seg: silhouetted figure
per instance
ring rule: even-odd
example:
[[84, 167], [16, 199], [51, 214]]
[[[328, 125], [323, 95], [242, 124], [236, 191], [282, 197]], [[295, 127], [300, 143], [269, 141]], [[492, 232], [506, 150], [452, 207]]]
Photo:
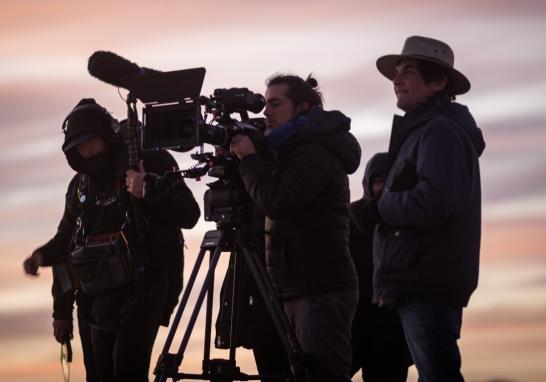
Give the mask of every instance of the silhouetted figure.
[[361, 368], [364, 382], [404, 382], [407, 378], [408, 368], [412, 363], [398, 314], [394, 309], [386, 307], [382, 308], [371, 302], [373, 291], [372, 285], [373, 269], [373, 236], [375, 227], [379, 221], [376, 204], [383, 188], [387, 163], [387, 153], [377, 153], [367, 163], [363, 179], [364, 196], [351, 204], [350, 209], [351, 222], [350, 243], [350, 250], [359, 279], [359, 301], [352, 327], [352, 375], [356, 374]]
[[[112, 116], [92, 99], [82, 99], [62, 123], [65, 137], [63, 149], [69, 164], [77, 173], [70, 182], [66, 196], [65, 210], [56, 235], [46, 244], [36, 250], [24, 263], [25, 272], [37, 275], [38, 267], [56, 265], [57, 280], [64, 280], [61, 290], [54, 285], [55, 298], [65, 299], [66, 309], [75, 298], [71, 296], [59, 297], [59, 293], [76, 293], [86, 363], [92, 350], [97, 373], [102, 381], [147, 381], [152, 347], [160, 324], [167, 325], [182, 288], [183, 250], [183, 239], [180, 228], [193, 228], [200, 214], [198, 205], [191, 192], [182, 181], [172, 188], [165, 185], [166, 193], [156, 190], [158, 175], [178, 167], [173, 157], [165, 151], [142, 153], [139, 170], [128, 169], [128, 148], [121, 140], [118, 133], [120, 126]], [[70, 279], [75, 283], [75, 289], [65, 288]], [[62, 273], [63, 263], [68, 265]], [[137, 221], [142, 225], [138, 230]]]
[[470, 83], [464, 75], [453, 67], [454, 55], [450, 47], [441, 41], [413, 35], [407, 39], [400, 55], [387, 55], [377, 59], [377, 67], [393, 84], [398, 106], [406, 115], [394, 117], [388, 155], [388, 166], [384, 189], [377, 205], [381, 221], [374, 236], [374, 300], [382, 306], [392, 306], [398, 310], [412, 357], [422, 382], [441, 382], [464, 381], [460, 371], [461, 360], [457, 342], [460, 336], [462, 313], [478, 283], [481, 224], [481, 195], [479, 158], [485, 147], [484, 137], [466, 106], [453, 102], [456, 95], [465, 94], [470, 88]]
[[278, 155], [271, 168], [257, 152], [252, 142], [246, 135], [236, 135], [232, 140], [230, 148], [240, 159], [239, 170], [246, 189], [255, 204], [265, 212], [266, 264], [268, 273], [282, 301], [284, 310], [294, 330], [302, 349], [309, 357], [309, 369], [315, 381], [350, 381], [351, 340], [350, 329], [358, 298], [356, 273], [348, 249], [349, 219], [348, 215], [349, 199], [348, 173], [354, 172], [359, 164], [361, 152], [355, 137], [350, 132], [350, 120], [340, 112], [323, 110], [317, 81], [311, 77], [306, 80], [294, 75], [277, 75], [268, 80], [265, 96], [266, 104], [264, 113], [269, 127], [266, 140], [269, 149], [276, 151]]

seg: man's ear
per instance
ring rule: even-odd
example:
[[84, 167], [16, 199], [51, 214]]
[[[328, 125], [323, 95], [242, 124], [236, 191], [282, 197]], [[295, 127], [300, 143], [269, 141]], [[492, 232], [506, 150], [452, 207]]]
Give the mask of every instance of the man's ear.
[[435, 91], [433, 92], [438, 92], [442, 90], [446, 87], [448, 82], [448, 78], [447, 75], [443, 74], [441, 78], [436, 80], [432, 81], [429, 86]]

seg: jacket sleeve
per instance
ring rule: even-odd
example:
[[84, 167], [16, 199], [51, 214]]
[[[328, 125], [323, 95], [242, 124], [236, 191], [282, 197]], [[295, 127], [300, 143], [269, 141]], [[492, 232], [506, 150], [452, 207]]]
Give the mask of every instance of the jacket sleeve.
[[64, 212], [55, 235], [51, 240], [36, 250], [42, 253], [44, 261], [44, 266], [51, 266], [57, 264], [65, 259], [70, 250], [72, 238], [76, 227], [76, 222], [77, 216], [71, 204], [75, 198], [75, 194], [77, 187], [78, 178], [76, 175], [70, 183], [66, 195]]
[[59, 320], [72, 320], [73, 316], [73, 305], [75, 298], [74, 293], [63, 293], [59, 281], [55, 275], [53, 271], [52, 295], [53, 299], [53, 318]]
[[272, 173], [263, 158], [256, 154], [247, 155], [240, 161], [239, 170], [247, 191], [259, 209], [265, 212], [267, 216], [273, 219], [282, 219], [296, 215], [312, 205], [316, 197], [327, 187], [332, 169], [331, 161], [337, 160], [326, 150], [317, 144], [309, 144], [300, 148], [291, 156], [289, 165]]
[[179, 301], [179, 297], [183, 287], [183, 280], [184, 256], [182, 252], [179, 256], [173, 256], [167, 270], [168, 274], [168, 281], [169, 281], [164, 304], [160, 319], [160, 324], [165, 327], [169, 327], [170, 318]]
[[[157, 200], [142, 199], [140, 205], [144, 214], [152, 223], [156, 223], [188, 229], [194, 227], [200, 216], [200, 211], [199, 206], [191, 191], [182, 179], [178, 179], [176, 187], [161, 195]], [[178, 171], [178, 166], [174, 158], [167, 151], [154, 152], [144, 158], [144, 166], [146, 171], [161, 175], [174, 169]], [[166, 183], [165, 188], [171, 185]]]
[[349, 216], [355, 228], [362, 234], [368, 234], [373, 233], [375, 225], [379, 223], [380, 219], [377, 210], [377, 199], [360, 199], [350, 204], [349, 212]]
[[452, 123], [445, 119], [439, 119], [429, 128], [425, 128], [416, 148], [416, 163], [415, 167], [416, 183], [412, 189], [396, 191], [385, 189], [378, 203], [378, 209], [381, 219], [388, 224], [394, 226], [425, 227], [437, 226], [450, 219], [458, 216], [461, 212], [467, 196], [470, 176], [468, 160], [466, 158], [464, 137], [454, 131], [455, 127], [445, 125]]

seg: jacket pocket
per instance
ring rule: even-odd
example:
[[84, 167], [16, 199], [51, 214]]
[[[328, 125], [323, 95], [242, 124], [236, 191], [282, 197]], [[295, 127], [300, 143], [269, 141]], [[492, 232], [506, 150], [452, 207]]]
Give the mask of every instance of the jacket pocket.
[[375, 230], [373, 248], [374, 265], [381, 274], [384, 281], [395, 280], [413, 280], [416, 278], [415, 269], [418, 259], [419, 238], [416, 232], [410, 229], [388, 227], [380, 223]]

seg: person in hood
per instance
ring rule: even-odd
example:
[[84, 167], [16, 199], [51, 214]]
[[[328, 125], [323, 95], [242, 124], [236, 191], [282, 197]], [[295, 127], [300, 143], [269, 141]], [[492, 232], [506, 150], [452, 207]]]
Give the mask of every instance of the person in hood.
[[351, 381], [351, 324], [358, 298], [357, 277], [348, 249], [349, 229], [349, 187], [348, 176], [359, 167], [361, 152], [357, 139], [350, 133], [350, 119], [338, 111], [324, 111], [317, 81], [310, 77], [306, 80], [294, 75], [275, 75], [267, 81], [265, 115], [269, 129], [266, 134], [266, 145], [278, 155], [272, 166], [268, 166], [264, 158], [257, 154], [253, 143], [247, 136], [238, 135], [233, 138], [230, 148], [240, 159], [239, 170], [246, 189], [256, 206], [266, 213], [265, 236], [266, 268], [304, 353], [308, 355], [308, 367], [315, 381]]
[[405, 112], [404, 116], [395, 116], [390, 140], [384, 189], [376, 205], [380, 220], [374, 236], [374, 300], [382, 306], [394, 306], [399, 313], [409, 348], [419, 374], [419, 381], [462, 381], [460, 352], [456, 343], [460, 336], [463, 308], [467, 306], [471, 295], [477, 286], [478, 279], [481, 229], [481, 195], [479, 158], [485, 147], [483, 136], [468, 108], [454, 101], [456, 96], [466, 93], [470, 88], [470, 82], [462, 73], [454, 68], [454, 53], [448, 45], [438, 40], [414, 35], [407, 39], [400, 54], [382, 56], [377, 61], [377, 69], [393, 83], [398, 108]]
[[[119, 131], [122, 126], [101, 106], [92, 99], [82, 99], [62, 123], [65, 139], [62, 147], [70, 166], [77, 172], [68, 186], [64, 213], [55, 236], [24, 261], [23, 266], [27, 274], [36, 275], [40, 266], [54, 266], [54, 336], [60, 342], [66, 342], [71, 337], [72, 303], [76, 299], [81, 337], [88, 380], [115, 381], [147, 381], [152, 348], [160, 324], [167, 326], [182, 287], [183, 255], [183, 240], [181, 228], [193, 228], [200, 215], [198, 204], [182, 179], [164, 186], [165, 193], [156, 188], [159, 179], [156, 175], [178, 168], [174, 158], [166, 151], [143, 152], [139, 169], [129, 169], [128, 147], [121, 141]], [[68, 264], [69, 271], [62, 273], [63, 264]], [[70, 281], [74, 281], [74, 289], [66, 286]]]
[[364, 191], [363, 197], [351, 203], [350, 208], [351, 225], [350, 236], [350, 251], [357, 271], [359, 282], [359, 300], [352, 326], [352, 371], [353, 375], [361, 369], [363, 378], [366, 382], [405, 382], [407, 378], [408, 368], [412, 364], [398, 313], [390, 307], [380, 307], [372, 301], [373, 253], [372, 255], [374, 230], [379, 221], [376, 205], [383, 189], [387, 159], [387, 152], [381, 152], [374, 155], [368, 162], [366, 166], [362, 183]]

